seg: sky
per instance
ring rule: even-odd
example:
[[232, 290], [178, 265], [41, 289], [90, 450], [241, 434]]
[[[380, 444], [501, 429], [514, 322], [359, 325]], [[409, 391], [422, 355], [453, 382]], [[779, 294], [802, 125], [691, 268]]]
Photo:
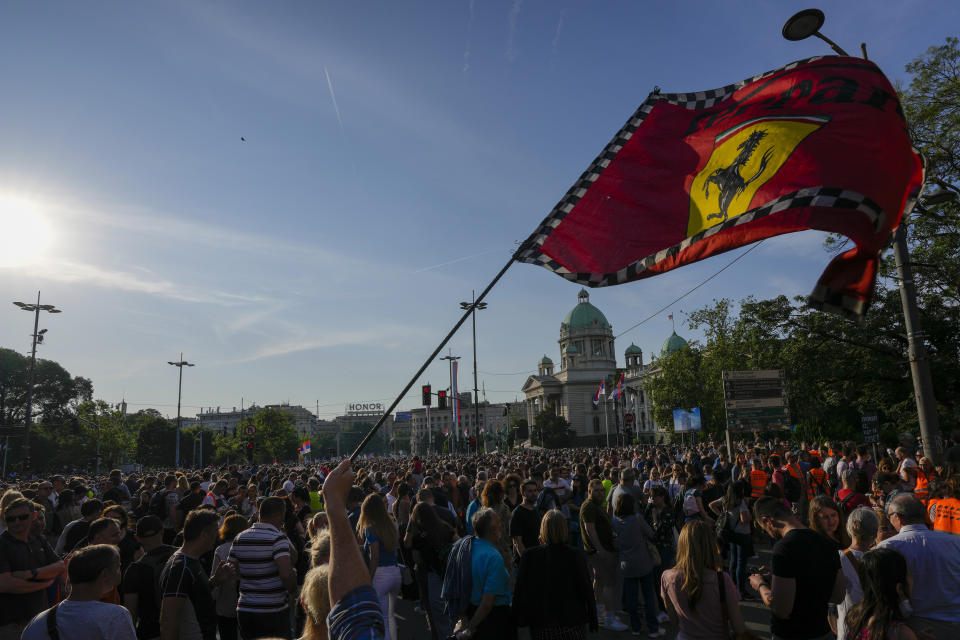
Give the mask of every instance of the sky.
[[[0, 302], [0, 345], [29, 354], [32, 318], [9, 302], [41, 299], [64, 312], [40, 318], [48, 333], [38, 353], [93, 381], [96, 398], [176, 414], [177, 371], [166, 362], [183, 358], [197, 365], [184, 371], [182, 410], [287, 402], [317, 410], [323, 419], [342, 414], [346, 402], [392, 400], [462, 313], [458, 305], [483, 288], [657, 84], [666, 92], [713, 89], [828, 50], [820, 40], [787, 43], [779, 33], [784, 20], [808, 2], [766, 1], [605, 2], [445, 0], [441, 2], [171, 1], [160, 3], [88, 2], [4, 3], [0, 15]], [[817, 231], [772, 238], [682, 301], [669, 303], [728, 264], [744, 248], [644, 281], [590, 291], [591, 300], [612, 323], [620, 355], [633, 342], [650, 358], [670, 334], [672, 312], [678, 334], [695, 339], [685, 315], [720, 298], [808, 295], [830, 258]], [[487, 298], [490, 307], [477, 314], [478, 376], [491, 402], [513, 401], [544, 353], [558, 361], [560, 321], [575, 304], [580, 287], [536, 266], [516, 264]], [[957, 32], [960, 3], [949, 1], [849, 1], [820, 3], [828, 18], [822, 31], [854, 54], [866, 40], [870, 57], [895, 81], [906, 81], [906, 63]], [[473, 387], [470, 323], [449, 342], [450, 353], [463, 356], [460, 388]], [[416, 384], [448, 385], [447, 363], [436, 362]], [[417, 385], [398, 408], [419, 406]], [[666, 305], [664, 312], [619, 336]]]

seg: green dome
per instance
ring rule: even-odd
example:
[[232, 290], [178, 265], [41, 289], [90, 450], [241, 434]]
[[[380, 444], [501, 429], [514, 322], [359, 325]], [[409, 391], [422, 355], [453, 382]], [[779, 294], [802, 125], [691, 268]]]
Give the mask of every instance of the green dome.
[[678, 335], [674, 331], [663, 344], [661, 352], [664, 356], [688, 347], [687, 341]]
[[539, 362], [539, 364], [544, 365], [551, 365], [554, 363], [553, 362], [548, 356], [544, 355], [542, 359]]
[[589, 302], [589, 293], [583, 288], [578, 295], [578, 304], [568, 313], [563, 322], [568, 330], [573, 329], [612, 328], [603, 313]]
[[631, 342], [631, 345], [626, 349], [625, 354], [626, 355], [642, 354], [642, 349]]

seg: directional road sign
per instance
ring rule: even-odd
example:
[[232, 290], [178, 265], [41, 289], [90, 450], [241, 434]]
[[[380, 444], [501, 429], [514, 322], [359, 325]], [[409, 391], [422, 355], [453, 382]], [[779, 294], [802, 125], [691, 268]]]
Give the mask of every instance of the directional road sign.
[[785, 372], [781, 370], [749, 370], [745, 371], [723, 371], [724, 401], [728, 427], [731, 431], [770, 428], [784, 428], [790, 425], [785, 392]]

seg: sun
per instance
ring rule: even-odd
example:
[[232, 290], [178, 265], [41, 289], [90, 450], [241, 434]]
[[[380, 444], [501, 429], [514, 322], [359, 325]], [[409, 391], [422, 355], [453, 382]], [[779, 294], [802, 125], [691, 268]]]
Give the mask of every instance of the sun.
[[45, 256], [52, 242], [53, 232], [41, 206], [36, 201], [16, 195], [0, 193], [0, 267], [17, 267], [35, 264]]

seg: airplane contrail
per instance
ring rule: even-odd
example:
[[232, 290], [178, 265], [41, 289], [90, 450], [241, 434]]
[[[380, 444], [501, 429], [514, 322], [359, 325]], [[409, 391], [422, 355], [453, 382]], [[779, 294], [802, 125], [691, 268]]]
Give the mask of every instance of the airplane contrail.
[[323, 69], [326, 79], [331, 97], [335, 112], [341, 131], [344, 127], [342, 120], [331, 79], [326, 67], [325, 65]]
[[416, 274], [439, 268], [482, 256], [501, 251], [503, 249], [494, 249], [467, 256], [460, 257], [450, 261], [422, 268], [415, 271], [412, 273]]

